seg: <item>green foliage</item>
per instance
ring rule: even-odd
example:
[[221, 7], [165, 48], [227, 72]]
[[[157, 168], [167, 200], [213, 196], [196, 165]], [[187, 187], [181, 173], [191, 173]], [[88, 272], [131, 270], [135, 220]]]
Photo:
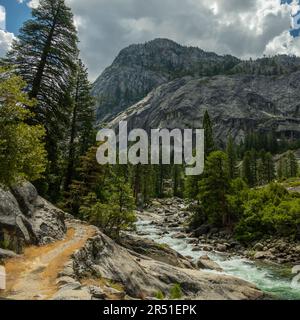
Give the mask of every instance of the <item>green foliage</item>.
[[118, 238], [120, 231], [125, 230], [129, 228], [133, 228], [136, 219], [134, 211], [135, 207], [135, 202], [133, 190], [128, 180], [127, 173], [127, 168], [119, 165], [113, 166], [108, 165], [102, 166], [97, 163], [96, 158], [97, 147], [92, 147], [81, 159], [80, 165], [77, 169], [79, 179], [73, 181], [70, 187], [70, 191], [66, 200], [65, 209], [99, 227], [105, 233], [111, 237]]
[[205, 134], [204, 140], [205, 152], [205, 157], [207, 158], [211, 152], [213, 152], [215, 149], [215, 145], [214, 140], [212, 123], [209, 114], [207, 110], [204, 115], [203, 123], [203, 127]]
[[76, 73], [74, 79], [74, 83], [71, 88], [70, 96], [72, 108], [71, 113], [71, 122], [69, 132], [69, 140], [67, 144], [68, 154], [66, 161], [66, 171], [64, 185], [66, 191], [69, 191], [69, 187], [76, 174], [75, 168], [78, 164], [78, 159], [86, 153], [89, 148], [94, 144], [96, 133], [94, 132], [93, 125], [95, 119], [94, 106], [94, 100], [91, 96], [91, 86], [88, 77], [88, 72], [81, 60], [78, 60]]
[[264, 185], [268, 183], [270, 183], [274, 180], [276, 176], [275, 163], [271, 154], [272, 153], [267, 153], [263, 151], [260, 154], [260, 158], [258, 162], [258, 164], [257, 171], [258, 169], [257, 177], [258, 181], [257, 181], [259, 185]]
[[164, 294], [160, 291], [158, 291], [155, 296], [156, 299], [160, 300], [164, 300], [165, 298]]
[[289, 151], [280, 158], [277, 170], [277, 174], [279, 179], [288, 179], [296, 177], [299, 175], [299, 166], [295, 155], [293, 151]]
[[250, 191], [245, 195], [244, 193], [244, 200], [242, 205], [243, 209], [243, 214], [235, 230], [236, 235], [239, 240], [246, 242], [259, 239], [266, 235], [291, 236], [298, 238], [300, 237], [300, 194], [290, 194], [283, 186], [276, 184], [272, 184], [267, 187], [260, 189]]
[[237, 176], [237, 158], [236, 147], [233, 139], [231, 135], [228, 140], [227, 145], [226, 152], [228, 157], [229, 173], [230, 178], [233, 179]]
[[266, 153], [265, 151], [260, 151], [259, 154], [256, 150], [252, 149], [251, 151], [247, 151], [244, 156], [243, 160], [242, 169], [242, 176], [245, 181], [252, 187], [259, 185], [263, 185], [271, 182], [276, 178], [275, 163], [273, 157], [270, 152]]
[[183, 294], [180, 284], [175, 284], [171, 287], [170, 292], [170, 300], [174, 300], [181, 299], [183, 296]]
[[33, 181], [40, 178], [45, 170], [46, 160], [46, 154], [42, 140], [45, 134], [43, 127], [39, 125], [34, 126], [30, 126], [26, 123], [34, 115], [29, 110], [29, 108], [33, 109], [34, 101], [29, 99], [27, 94], [22, 91], [26, 84], [18, 77], [2, 69], [0, 71], [0, 162], [0, 183], [10, 185], [21, 179], [25, 179]]
[[200, 200], [203, 212], [209, 222], [217, 226], [224, 226], [229, 225], [231, 219], [228, 205], [227, 196], [229, 192], [230, 188], [230, 180], [228, 164], [228, 158], [226, 154], [220, 151], [217, 151], [210, 154], [207, 159], [205, 166], [205, 171], [202, 179], [199, 184], [200, 188], [199, 199]]
[[[85, 199], [85, 203], [80, 210], [85, 220], [89, 221], [89, 223], [93, 224], [99, 227], [104, 233], [113, 238], [118, 238], [122, 230], [127, 230], [133, 228], [136, 221], [136, 217], [133, 211], [133, 201], [130, 203], [128, 200], [128, 196], [130, 193], [128, 186], [124, 186], [118, 193], [114, 193], [106, 200], [110, 203], [101, 203], [97, 198], [95, 194], [89, 194]], [[122, 204], [121, 204], [116, 201], [122, 201]]]
[[32, 18], [25, 22], [22, 27], [5, 60], [7, 64], [13, 66], [15, 72], [25, 80], [27, 84], [26, 90], [30, 98], [35, 98], [37, 102], [34, 115], [30, 123], [36, 123], [42, 125], [46, 131], [45, 147], [48, 154], [48, 164], [45, 173], [45, 179], [36, 183], [40, 193], [55, 202], [60, 198], [64, 173], [67, 134], [70, 126], [70, 115], [72, 108], [69, 92], [76, 69], [76, 63], [78, 54], [77, 41], [77, 34], [71, 10], [66, 4], [64, 0], [41, 0], [38, 7], [32, 10]]

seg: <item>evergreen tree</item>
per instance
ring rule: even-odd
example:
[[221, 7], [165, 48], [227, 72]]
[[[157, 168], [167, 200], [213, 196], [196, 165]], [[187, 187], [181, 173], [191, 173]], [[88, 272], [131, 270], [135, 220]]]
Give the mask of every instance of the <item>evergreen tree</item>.
[[210, 154], [206, 161], [205, 170], [203, 178], [200, 183], [200, 189], [199, 198], [203, 211], [209, 222], [217, 226], [226, 226], [230, 225], [231, 221], [227, 197], [230, 191], [230, 180], [228, 164], [228, 158], [226, 154], [220, 151], [217, 151]]
[[295, 152], [289, 151], [286, 157], [287, 159], [287, 176], [288, 178], [295, 177], [298, 175], [298, 163], [294, 153]]
[[258, 182], [261, 186], [262, 185], [269, 183], [273, 181], [275, 177], [275, 165], [271, 153], [267, 153], [263, 151], [260, 155], [260, 158], [258, 162]]
[[90, 94], [91, 88], [88, 78], [87, 70], [80, 59], [78, 62], [77, 69], [71, 94], [72, 101], [71, 122], [69, 137], [68, 149], [67, 167], [65, 181], [65, 189], [67, 192], [75, 174], [76, 159], [85, 154], [89, 147], [94, 143], [95, 137], [93, 126], [95, 116], [94, 113], [94, 101]]
[[213, 130], [211, 120], [208, 111], [206, 110], [203, 121], [203, 127], [205, 135], [205, 158], [207, 158], [211, 152], [213, 152], [215, 148], [214, 138], [213, 134]]
[[40, 123], [44, 124], [48, 132], [57, 128], [57, 123], [60, 123], [67, 115], [65, 108], [61, 105], [63, 98], [69, 87], [72, 76], [75, 69], [75, 63], [78, 52], [76, 31], [73, 21], [73, 16], [70, 9], [65, 4], [65, 0], [41, 0], [39, 6], [32, 10], [32, 19], [25, 22], [18, 36], [18, 40], [14, 41], [11, 51], [8, 54], [8, 61], [15, 66], [17, 73], [27, 82], [28, 86], [27, 90], [30, 98], [36, 98], [38, 102], [36, 113], [36, 120]]
[[236, 177], [237, 169], [237, 158], [235, 145], [233, 140], [232, 136], [230, 136], [227, 143], [227, 147], [226, 151], [229, 163], [229, 175], [231, 179], [234, 179]]
[[251, 161], [251, 154], [248, 150], [248, 152], [246, 152], [244, 158], [243, 157], [242, 172], [242, 178], [246, 181], [249, 186], [253, 186], [254, 184], [253, 174], [252, 170]]
[[41, 0], [38, 7], [32, 10], [32, 18], [25, 22], [19, 33], [18, 38], [13, 44], [12, 48], [8, 54], [6, 62], [14, 66], [16, 72], [28, 83], [26, 90], [31, 98], [37, 99], [37, 105], [34, 118], [29, 122], [32, 124], [40, 124], [44, 126], [46, 130], [46, 149], [48, 153], [48, 164], [46, 172], [46, 180], [37, 183], [39, 191], [43, 194], [43, 189], [48, 189], [49, 198], [54, 201], [58, 200], [60, 192], [63, 175], [64, 152], [65, 144], [61, 144], [66, 140], [66, 135], [69, 124], [69, 117], [71, 106], [68, 93], [76, 67], [75, 63], [78, 55], [76, 29], [73, 22], [73, 16], [69, 7], [66, 6], [64, 0]]
[[251, 175], [252, 177], [251, 186], [255, 186], [257, 185], [258, 177], [258, 161], [259, 157], [258, 156], [258, 152], [254, 149], [253, 148], [250, 152], [251, 160]]
[[281, 158], [279, 161], [277, 172], [277, 175], [279, 179], [284, 179], [286, 176], [285, 170], [286, 166], [286, 160], [285, 158]]

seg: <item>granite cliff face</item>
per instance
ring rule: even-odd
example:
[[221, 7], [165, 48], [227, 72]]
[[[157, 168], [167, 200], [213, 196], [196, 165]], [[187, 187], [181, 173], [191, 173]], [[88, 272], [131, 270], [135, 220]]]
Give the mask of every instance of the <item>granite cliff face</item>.
[[233, 135], [237, 142], [243, 139], [247, 131], [251, 130], [266, 131], [276, 130], [279, 137], [282, 133], [288, 137], [300, 137], [300, 105], [299, 100], [300, 58], [281, 55], [270, 58], [266, 57], [255, 60], [243, 61], [231, 56], [220, 56], [214, 53], [209, 53], [197, 48], [181, 46], [172, 41], [165, 39], [157, 39], [145, 44], [133, 45], [122, 50], [111, 66], [105, 70], [95, 83], [93, 87], [93, 93], [97, 101], [97, 123], [108, 123], [113, 127], [121, 120], [128, 120], [131, 128], [143, 128], [148, 130], [152, 128], [201, 128], [203, 115], [207, 109], [215, 125], [214, 131], [217, 140], [221, 143], [225, 142], [229, 134]]
[[97, 105], [97, 118], [98, 122], [106, 122], [111, 119], [117, 114], [146, 96], [151, 90], [162, 84], [170, 81], [174, 79], [189, 75], [194, 76], [209, 75], [226, 72], [231, 69], [241, 61], [233, 56], [220, 56], [214, 53], [206, 52], [198, 48], [182, 46], [170, 40], [164, 39], [157, 39], [144, 44], [132, 45], [122, 50], [117, 57], [111, 66], [106, 69], [93, 85], [92, 94], [96, 97]]
[[201, 128], [204, 112], [208, 110], [214, 124], [214, 134], [219, 142], [224, 144], [230, 133], [238, 141], [244, 138], [245, 134], [252, 129], [264, 131], [276, 131], [278, 135], [283, 134], [296, 137], [300, 137], [300, 72], [296, 72], [289, 75], [269, 76], [239, 75], [198, 78], [186, 77], [172, 81], [159, 87], [154, 90], [142, 100], [119, 115], [109, 124], [116, 127], [121, 120], [128, 120], [129, 129], [136, 128], [143, 128], [147, 130], [154, 128]]

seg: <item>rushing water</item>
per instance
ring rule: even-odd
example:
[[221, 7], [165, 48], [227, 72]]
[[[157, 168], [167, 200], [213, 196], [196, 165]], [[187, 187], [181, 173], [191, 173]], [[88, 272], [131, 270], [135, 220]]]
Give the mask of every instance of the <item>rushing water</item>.
[[[230, 257], [221, 254], [201, 251], [195, 252], [193, 250], [193, 245], [189, 244], [188, 239], [175, 239], [171, 236], [179, 232], [175, 228], [166, 233], [158, 226], [154, 225], [149, 221], [139, 221], [137, 224], [137, 231], [144, 234], [143, 238], [151, 239], [160, 244], [166, 244], [184, 256], [191, 256], [196, 262], [202, 255], [207, 255], [221, 266], [225, 274], [233, 275], [257, 285], [260, 289], [273, 295], [280, 299], [291, 300], [300, 300], [300, 284], [293, 288], [292, 285], [292, 270], [287, 270], [276, 265], [264, 264], [257, 264], [249, 260], [237, 256], [235, 257]], [[208, 271], [212, 273], [216, 271]]]

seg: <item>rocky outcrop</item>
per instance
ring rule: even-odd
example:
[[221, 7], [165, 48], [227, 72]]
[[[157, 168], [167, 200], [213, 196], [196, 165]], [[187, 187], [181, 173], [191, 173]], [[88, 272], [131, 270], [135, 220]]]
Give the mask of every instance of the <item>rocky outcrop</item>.
[[65, 218], [64, 212], [58, 209], [44, 199], [39, 196], [34, 186], [27, 181], [9, 190], [0, 188], [0, 244], [4, 245], [13, 251], [20, 252], [24, 244], [31, 244], [42, 245], [57, 240], [61, 239], [65, 236], [66, 229], [64, 220]]
[[8, 259], [17, 257], [17, 254], [14, 252], [9, 250], [1, 249], [0, 247], [0, 262], [5, 260]]
[[170, 265], [182, 268], [188, 268], [195, 269], [195, 265], [190, 261], [171, 248], [165, 245], [161, 245], [156, 243], [155, 242], [138, 236], [127, 235], [122, 237], [121, 241], [121, 245], [129, 250], [148, 257], [155, 260], [166, 263]]
[[127, 295], [136, 298], [154, 297], [160, 291], [168, 297], [170, 290], [174, 284], [179, 284], [185, 297], [193, 299], [261, 299], [265, 297], [263, 293], [254, 286], [245, 281], [229, 276], [204, 272], [200, 270], [181, 268], [131, 252], [117, 244], [106, 236], [99, 232], [97, 236], [90, 238], [84, 248], [73, 255], [73, 269], [77, 278], [82, 280], [87, 278], [106, 279], [122, 284]]
[[201, 269], [215, 270], [216, 271], [221, 272], [223, 271], [221, 267], [215, 262], [212, 260], [206, 255], [207, 256], [202, 256], [197, 262], [197, 267]]
[[300, 137], [300, 119], [299, 94], [300, 72], [295, 72], [289, 75], [273, 76], [263, 76], [241, 75], [207, 77], [197, 79], [189, 77], [181, 78], [162, 85], [151, 92], [142, 100], [119, 115], [110, 123], [110, 127], [117, 127], [120, 121], [128, 121], [129, 130], [136, 128], [142, 128], [148, 131], [154, 128], [166, 128], [170, 129], [179, 128], [183, 129], [192, 128], [201, 128], [205, 111], [208, 110], [214, 125], [213, 130], [216, 140], [223, 144], [229, 135], [233, 136], [238, 142], [245, 138], [245, 134], [252, 130], [256, 130], [265, 132], [276, 131], [278, 135], [283, 134], [287, 136]]
[[220, 73], [224, 73], [240, 62], [240, 60], [231, 56], [221, 56], [214, 53], [204, 51], [198, 48], [182, 46], [168, 39], [156, 39], [144, 44], [131, 45], [121, 51], [111, 66], [106, 69], [94, 83], [92, 93], [95, 97], [97, 102], [97, 118], [98, 122], [107, 122], [120, 112], [146, 96], [151, 90], [162, 84], [177, 78], [189, 75], [194, 76], [199, 76]]

